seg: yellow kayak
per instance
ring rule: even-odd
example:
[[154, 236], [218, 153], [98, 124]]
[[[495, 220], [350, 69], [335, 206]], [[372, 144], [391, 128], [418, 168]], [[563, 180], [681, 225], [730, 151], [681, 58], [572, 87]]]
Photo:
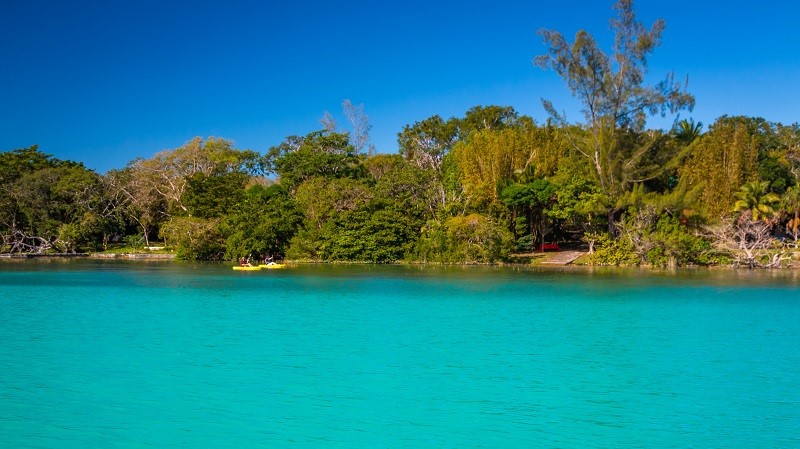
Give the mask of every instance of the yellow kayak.
[[286, 267], [286, 265], [284, 264], [280, 264], [272, 262], [268, 264], [263, 264], [259, 265], [259, 268], [268, 269], [282, 269]]
[[261, 269], [261, 266], [235, 266], [234, 265], [233, 270], [244, 271], [256, 271]]

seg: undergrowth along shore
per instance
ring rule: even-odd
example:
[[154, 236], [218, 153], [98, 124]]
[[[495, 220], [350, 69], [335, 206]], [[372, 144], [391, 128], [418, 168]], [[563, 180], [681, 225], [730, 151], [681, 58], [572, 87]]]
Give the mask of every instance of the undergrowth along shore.
[[[341, 265], [396, 265], [419, 266], [530, 266], [551, 267], [566, 266], [599, 267], [628, 267], [661, 270], [667, 268], [745, 269], [749, 268], [774, 269], [800, 269], [800, 250], [794, 250], [784, 257], [779, 265], [768, 266], [764, 264], [757, 266], [744, 266], [733, 263], [724, 264], [704, 265], [692, 264], [675, 267], [658, 266], [644, 263], [638, 264], [608, 264], [598, 263], [593, 259], [593, 255], [587, 251], [569, 251], [574, 254], [565, 261], [558, 261], [561, 252], [528, 252], [509, 255], [508, 260], [493, 262], [470, 262], [450, 263], [430, 261], [404, 261], [382, 262], [360, 261], [327, 261], [304, 259], [282, 261], [292, 265], [311, 265], [318, 264]], [[167, 261], [182, 261], [173, 250], [163, 248], [156, 250], [137, 250], [128, 248], [118, 251], [111, 250], [102, 252], [88, 253], [53, 253], [31, 254], [0, 254], [0, 260], [51, 259], [89, 259], [112, 260]], [[215, 261], [234, 263], [236, 261]]]

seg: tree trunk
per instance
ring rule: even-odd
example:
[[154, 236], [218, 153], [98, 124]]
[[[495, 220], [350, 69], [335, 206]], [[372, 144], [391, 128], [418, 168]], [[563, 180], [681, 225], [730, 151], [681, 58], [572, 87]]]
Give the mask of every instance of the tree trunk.
[[621, 209], [614, 207], [616, 208], [611, 208], [608, 212], [608, 231], [612, 238], [616, 239], [619, 235], [619, 229], [617, 225], [617, 216]]
[[144, 226], [142, 226], [143, 232], [143, 237], [145, 241], [145, 247], [149, 247], [150, 246], [149, 241], [149, 237], [147, 228]]
[[535, 222], [534, 219], [533, 208], [527, 205], [526, 209], [527, 215], [527, 222], [529, 229], [531, 237], [531, 241], [530, 243], [532, 252], [536, 250], [536, 242], [537, 238]]

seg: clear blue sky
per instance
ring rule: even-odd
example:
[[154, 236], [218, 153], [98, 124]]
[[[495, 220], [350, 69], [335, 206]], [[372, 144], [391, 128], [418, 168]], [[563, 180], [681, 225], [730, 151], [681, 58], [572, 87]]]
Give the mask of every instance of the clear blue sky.
[[[160, 150], [177, 147], [195, 136], [217, 136], [233, 140], [236, 146], [262, 152], [291, 134], [301, 135], [320, 128], [318, 120], [328, 110], [344, 125], [339, 106], [344, 98], [364, 105], [372, 126], [372, 141], [380, 152], [396, 152], [396, 135], [403, 125], [437, 114], [447, 117], [462, 114], [473, 105], [510, 105], [542, 122], [546, 117], [539, 98], [548, 97], [574, 121], [579, 120], [578, 106], [556, 74], [533, 67], [532, 58], [546, 50], [536, 31], [541, 28], [557, 29], [570, 38], [583, 27], [602, 42], [610, 43], [611, 0], [527, 1], [284, 2], [264, 1], [72, 1], [4, 0], [0, 13], [0, 151], [36, 145], [59, 158], [80, 161], [101, 172], [122, 167], [137, 156], [149, 157]], [[696, 96], [697, 106], [689, 116], [708, 125], [722, 114], [758, 116], [787, 124], [800, 121], [800, 1], [784, 0], [756, 2], [729, 0], [636, 0], [637, 15], [649, 26], [658, 17], [667, 21], [662, 45], [650, 59], [651, 80], [659, 80], [671, 69], [679, 77], [689, 76], [689, 90]]]

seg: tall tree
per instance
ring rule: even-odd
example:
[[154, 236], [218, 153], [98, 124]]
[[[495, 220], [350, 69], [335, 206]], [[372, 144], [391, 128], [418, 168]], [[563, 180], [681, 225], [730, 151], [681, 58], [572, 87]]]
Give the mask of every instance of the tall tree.
[[466, 139], [471, 132], [483, 130], [498, 130], [513, 126], [519, 121], [519, 115], [513, 107], [509, 106], [495, 106], [497, 105], [482, 106], [478, 105], [471, 108], [467, 111], [464, 118], [459, 120], [459, 136], [461, 140]]
[[129, 168], [134, 172], [134, 176], [150, 182], [150, 187], [164, 198], [168, 206], [167, 213], [182, 215], [188, 213], [189, 208], [184, 202], [184, 195], [189, 181], [195, 175], [199, 174], [207, 177], [227, 173], [249, 173], [253, 174], [263, 171], [261, 159], [256, 152], [249, 150], [236, 150], [230, 140], [211, 137], [205, 140], [198, 136], [180, 147], [160, 152], [150, 159], [138, 159], [132, 162]]
[[479, 205], [484, 205], [498, 201], [498, 188], [515, 179], [515, 173], [527, 171], [536, 161], [536, 148], [533, 135], [516, 129], [506, 129], [499, 131], [484, 130], [473, 132], [466, 141], [459, 142], [455, 147], [452, 154], [458, 164], [461, 184], [472, 201]]
[[717, 221], [730, 212], [734, 202], [734, 194], [743, 184], [756, 180], [758, 175], [759, 140], [750, 120], [742, 117], [722, 117], [709, 127], [709, 131], [698, 138], [689, 147], [688, 158], [679, 170], [682, 180], [689, 189], [700, 189], [700, 206], [711, 221]]
[[400, 153], [408, 160], [413, 162], [421, 168], [427, 168], [439, 171], [443, 159], [451, 149], [457, 140], [459, 129], [459, 120], [452, 118], [444, 120], [439, 115], [435, 115], [411, 125], [406, 125], [398, 135], [398, 142]]
[[144, 176], [131, 165], [122, 170], [113, 170], [106, 174], [104, 180], [110, 196], [117, 199], [116, 204], [117, 210], [121, 210], [126, 217], [136, 223], [141, 231], [145, 246], [150, 246], [150, 240], [157, 225], [167, 217], [165, 198], [155, 189], [153, 181]]
[[349, 99], [345, 99], [342, 104], [342, 111], [353, 129], [350, 135], [350, 142], [354, 149], [356, 154], [361, 154], [365, 148], [368, 154], [373, 154], [375, 149], [373, 145], [369, 144], [369, 136], [372, 126], [369, 122], [369, 117], [364, 111], [364, 104], [353, 105]]
[[337, 124], [334, 117], [327, 111], [325, 111], [322, 117], [319, 121], [325, 131], [330, 132], [335, 132], [337, 129]]
[[201, 173], [197, 173], [189, 177], [182, 199], [183, 204], [188, 208], [189, 215], [202, 218], [212, 218], [224, 216], [236, 206], [242, 200], [249, 177], [245, 173], [233, 172], [209, 176]]
[[795, 184], [800, 184], [800, 123], [796, 123], [788, 126], [784, 125], [777, 125], [777, 131], [781, 145], [785, 148], [786, 159], [788, 160], [791, 172], [795, 178]]
[[795, 185], [787, 190], [782, 197], [782, 208], [791, 215], [786, 225], [787, 232], [791, 233], [796, 243], [800, 237], [800, 185]]
[[[649, 30], [635, 18], [632, 0], [619, 0], [613, 5], [619, 16], [610, 22], [615, 34], [613, 52], [609, 54], [603, 51], [587, 31], [580, 30], [571, 44], [558, 31], [544, 30], [539, 31], [549, 49], [548, 53], [535, 58], [534, 64], [544, 69], [552, 69], [566, 82], [568, 87], [583, 105], [584, 125], [585, 133], [570, 136], [571, 147], [592, 164], [600, 189], [611, 198], [610, 205], [633, 185], [659, 176], [670, 164], [650, 164], [654, 141], [658, 137], [639, 139], [631, 139], [629, 133], [643, 133], [648, 115], [673, 113], [694, 107], [694, 97], [685, 91], [685, 85], [675, 82], [673, 73], [668, 74], [664, 80], [652, 86], [644, 85], [647, 71], [647, 57], [659, 46], [664, 26], [663, 20], [657, 20]], [[553, 118], [566, 126], [566, 118], [556, 110], [550, 101], [543, 100], [544, 105]], [[613, 206], [609, 211], [609, 231], [615, 232], [615, 216], [619, 210]]]
[[437, 203], [436, 198], [437, 180], [435, 174], [428, 170], [422, 169], [404, 159], [400, 155], [378, 154], [367, 159], [364, 164], [366, 169], [374, 181], [373, 191], [376, 197], [388, 201], [409, 215], [432, 216], [436, 213]]
[[350, 211], [362, 206], [372, 199], [372, 193], [364, 181], [347, 178], [337, 178], [329, 179], [322, 177], [316, 177], [306, 181], [297, 188], [294, 197], [297, 207], [306, 217], [305, 228], [310, 229], [321, 229], [325, 223], [334, 217], [346, 211]]
[[235, 259], [249, 255], [264, 257], [267, 256], [280, 257], [284, 255], [290, 240], [297, 231], [302, 220], [302, 213], [297, 209], [295, 201], [290, 197], [286, 189], [276, 183], [266, 187], [255, 185], [246, 191], [242, 202], [231, 210], [229, 214], [223, 218], [220, 228], [226, 238], [226, 254], [228, 258]]
[[100, 176], [79, 163], [60, 160], [39, 151], [37, 146], [0, 153], [0, 235], [2, 239], [1, 252], [41, 252], [53, 249], [64, 251], [73, 251], [91, 246], [103, 203], [103, 193]]
[[[545, 237], [549, 231], [546, 211], [557, 198], [558, 186], [544, 179], [536, 179], [529, 183], [512, 183], [500, 192], [502, 202], [511, 209], [515, 217], [520, 223], [525, 225], [524, 235], [530, 235], [530, 249], [534, 249], [537, 242], [545, 244]], [[518, 230], [515, 225], [515, 238]]]
[[466, 140], [458, 142], [453, 149], [451, 155], [458, 166], [459, 180], [468, 196], [478, 204], [497, 201], [500, 190], [510, 182], [515, 181], [525, 183], [535, 178], [542, 178], [554, 174], [563, 148], [558, 137], [550, 126], [538, 127], [531, 121], [523, 126], [508, 127], [496, 130], [486, 129], [472, 131]]
[[270, 170], [278, 175], [279, 182], [292, 193], [304, 182], [316, 177], [331, 178], [353, 178], [361, 176], [361, 170], [355, 148], [350, 144], [348, 135], [343, 133], [324, 131], [316, 131], [302, 137], [289, 136], [281, 144], [271, 147], [267, 153], [267, 164]]

